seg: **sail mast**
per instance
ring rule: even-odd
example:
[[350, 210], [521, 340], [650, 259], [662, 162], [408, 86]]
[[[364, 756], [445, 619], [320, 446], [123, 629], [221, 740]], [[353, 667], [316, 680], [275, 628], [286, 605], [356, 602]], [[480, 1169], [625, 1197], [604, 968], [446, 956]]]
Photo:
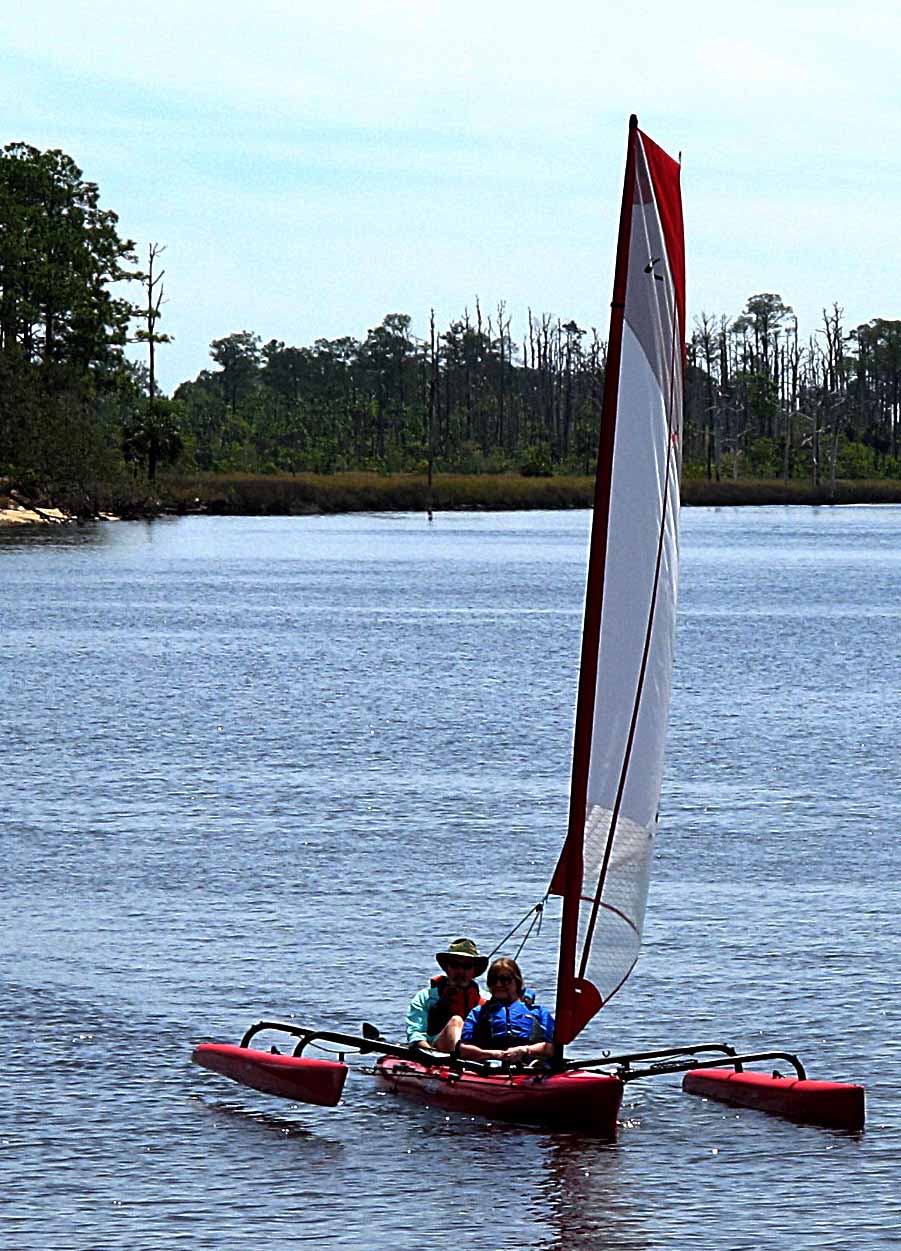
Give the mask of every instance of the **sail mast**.
[[637, 116], [630, 116], [617, 248], [596, 474], [574, 740], [568, 831], [565, 846], [550, 890], [563, 897], [556, 1011], [557, 1039], [565, 1045], [578, 1033], [576, 1001], [581, 995], [597, 1001], [580, 1005], [590, 1016], [601, 1006], [597, 989], [575, 976], [581, 894], [584, 870], [582, 849], [594, 718], [615, 435], [634, 189]]

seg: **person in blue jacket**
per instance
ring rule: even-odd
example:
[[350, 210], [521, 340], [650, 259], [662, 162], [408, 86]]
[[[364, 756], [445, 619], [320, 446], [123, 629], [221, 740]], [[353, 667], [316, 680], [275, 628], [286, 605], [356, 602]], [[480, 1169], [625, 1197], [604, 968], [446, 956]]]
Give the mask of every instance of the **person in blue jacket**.
[[498, 1059], [525, 1064], [551, 1057], [553, 1053], [554, 1019], [547, 1010], [533, 1003], [524, 992], [524, 978], [518, 965], [513, 959], [501, 958], [492, 963], [487, 974], [487, 982], [491, 997], [488, 1002], [471, 1010], [464, 1021], [459, 1049], [460, 1057], [472, 1059]]

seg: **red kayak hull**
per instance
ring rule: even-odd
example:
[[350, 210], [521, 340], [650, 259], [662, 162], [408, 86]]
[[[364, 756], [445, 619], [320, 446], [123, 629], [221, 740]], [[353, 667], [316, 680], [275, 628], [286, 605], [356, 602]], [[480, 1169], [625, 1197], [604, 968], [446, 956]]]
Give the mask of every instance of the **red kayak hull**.
[[303, 1102], [334, 1107], [339, 1102], [348, 1070], [347, 1065], [338, 1062], [287, 1056], [226, 1044], [204, 1043], [193, 1050], [192, 1058], [195, 1063], [241, 1084], [265, 1093]]
[[864, 1087], [855, 1084], [796, 1079], [748, 1071], [737, 1072], [729, 1069], [695, 1069], [685, 1074], [682, 1085], [686, 1092], [707, 1097], [734, 1106], [747, 1107], [782, 1116], [794, 1121], [831, 1128], [861, 1130], [865, 1120], [865, 1102]]
[[417, 1102], [458, 1112], [557, 1130], [577, 1131], [598, 1136], [615, 1136], [624, 1083], [612, 1075], [578, 1071], [544, 1076], [523, 1075], [483, 1076], [469, 1072], [460, 1072], [443, 1066], [429, 1067], [410, 1061], [385, 1056], [375, 1067], [376, 1076], [395, 1092]]

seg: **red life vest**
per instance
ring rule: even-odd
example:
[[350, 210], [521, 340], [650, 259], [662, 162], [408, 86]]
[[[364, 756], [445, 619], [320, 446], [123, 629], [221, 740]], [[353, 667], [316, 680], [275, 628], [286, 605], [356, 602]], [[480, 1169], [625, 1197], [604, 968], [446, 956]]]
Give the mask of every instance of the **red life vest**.
[[451, 1018], [456, 1015], [464, 1019], [472, 1009], [484, 1002], [476, 982], [471, 980], [465, 987], [459, 989], [450, 987], [447, 976], [442, 974], [431, 978], [431, 985], [438, 989], [438, 999], [429, 1007], [427, 1022], [428, 1036], [432, 1037], [440, 1032]]

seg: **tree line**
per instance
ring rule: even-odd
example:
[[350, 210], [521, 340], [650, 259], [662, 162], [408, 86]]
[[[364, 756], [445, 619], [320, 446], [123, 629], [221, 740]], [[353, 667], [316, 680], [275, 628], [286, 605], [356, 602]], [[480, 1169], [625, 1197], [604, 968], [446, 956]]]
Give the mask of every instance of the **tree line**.
[[547, 316], [528, 316], [528, 331], [522, 343], [514, 342], [504, 304], [486, 316], [477, 300], [474, 308], [438, 331], [433, 314], [426, 340], [413, 335], [410, 315], [390, 313], [360, 341], [349, 336], [297, 348], [244, 331], [213, 341], [210, 355], [217, 366], [175, 390], [184, 436], [199, 468], [212, 470], [331, 472], [350, 468], [398, 471], [499, 472], [515, 468], [524, 473], [591, 472], [596, 442], [604, 366], [604, 345], [597, 334]]
[[[99, 190], [64, 153], [13, 143], [0, 150], [0, 476], [89, 509], [102, 483], [152, 485], [162, 464], [181, 471], [329, 473], [348, 469], [432, 473], [590, 474], [594, 468], [607, 346], [595, 328], [529, 310], [517, 336], [504, 303], [486, 312], [480, 302], [439, 328], [432, 313], [425, 336], [415, 335], [409, 315], [391, 312], [362, 339], [346, 336], [297, 347], [243, 330], [211, 342], [211, 366], [166, 398], [156, 385], [156, 354], [164, 348], [162, 246], [150, 243], [141, 269], [134, 241], [119, 237], [117, 215], [99, 205]], [[897, 436], [901, 398], [901, 322], [881, 319], [848, 328], [835, 304], [809, 336], [801, 335], [794, 312], [777, 293], [753, 295], [737, 316], [699, 314], [691, 327], [687, 347], [684, 473], [714, 479], [753, 476], [822, 483], [835, 478], [901, 477]], [[144, 344], [148, 363], [138, 366], [125, 356], [128, 343]], [[129, 282], [141, 295], [133, 301], [121, 294]]]
[[899, 454], [899, 423], [901, 399], [901, 321], [878, 318], [852, 328], [845, 326], [840, 305], [823, 311], [821, 325], [803, 339], [793, 310], [775, 293], [751, 296], [738, 318], [697, 316], [687, 348], [686, 447], [693, 473], [711, 478], [747, 476], [810, 480], [815, 487], [838, 478], [901, 477]]
[[[607, 348], [596, 329], [529, 311], [522, 341], [513, 340], [505, 305], [485, 316], [478, 302], [439, 332], [432, 317], [428, 337], [416, 338], [408, 314], [390, 314], [361, 341], [346, 337], [297, 348], [243, 331], [212, 342], [211, 357], [216, 366], [176, 389], [183, 432], [198, 469], [319, 473], [360, 467], [387, 471], [502, 472], [587, 474], [594, 471]], [[683, 472], [695, 477], [804, 479], [817, 486], [836, 478], [901, 477], [898, 442], [901, 407], [901, 322], [878, 319], [848, 330], [839, 305], [824, 311], [822, 325], [802, 340], [795, 314], [777, 293], [752, 295], [737, 317], [698, 315], [687, 343]]]

